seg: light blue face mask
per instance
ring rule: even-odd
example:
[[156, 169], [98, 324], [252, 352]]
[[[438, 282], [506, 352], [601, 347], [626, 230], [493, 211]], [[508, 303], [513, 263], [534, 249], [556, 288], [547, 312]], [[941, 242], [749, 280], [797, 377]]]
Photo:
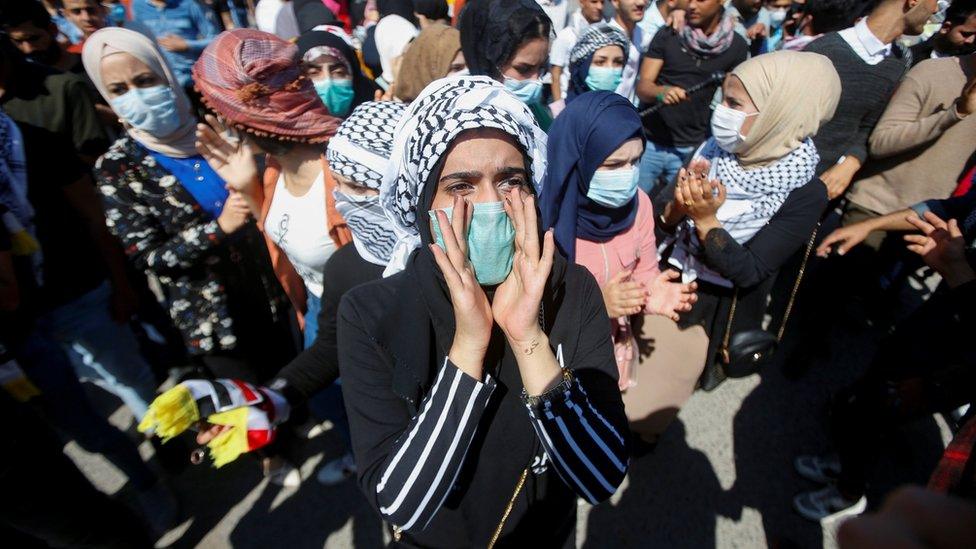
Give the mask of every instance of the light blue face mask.
[[165, 84], [146, 88], [134, 88], [121, 95], [110, 100], [111, 107], [120, 117], [133, 127], [157, 137], [165, 137], [176, 131], [180, 126], [180, 118], [177, 113], [175, 92]]
[[[486, 286], [499, 284], [505, 280], [511, 271], [514, 257], [514, 246], [515, 232], [513, 224], [504, 210], [503, 202], [483, 202], [474, 204], [473, 214], [467, 237], [468, 255], [479, 284]], [[429, 214], [431, 218], [437, 244], [447, 251], [436, 215], [436, 210], [430, 210]], [[447, 208], [443, 210], [450, 221], [453, 208]]]
[[354, 91], [352, 79], [333, 79], [327, 78], [319, 81], [312, 81], [317, 94], [328, 109], [331, 114], [342, 117], [347, 116], [351, 110], [351, 106], [354, 96]]
[[596, 170], [590, 182], [587, 197], [597, 203], [610, 208], [619, 208], [629, 203], [634, 197], [637, 191], [639, 176], [639, 169], [635, 166], [630, 168], [611, 170]]
[[540, 78], [533, 79], [519, 80], [506, 76], [504, 82], [504, 86], [523, 102], [528, 105], [538, 103], [541, 97], [542, 91], [542, 83]]
[[623, 68], [595, 67], [591, 66], [585, 79], [585, 84], [592, 90], [615, 91], [622, 80]]

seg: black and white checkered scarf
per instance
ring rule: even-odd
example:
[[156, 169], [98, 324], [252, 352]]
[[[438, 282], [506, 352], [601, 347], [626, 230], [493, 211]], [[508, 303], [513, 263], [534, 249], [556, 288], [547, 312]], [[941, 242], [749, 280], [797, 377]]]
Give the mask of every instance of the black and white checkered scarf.
[[391, 101], [374, 101], [360, 104], [342, 123], [329, 143], [326, 154], [331, 170], [356, 184], [373, 189], [379, 189], [390, 158], [396, 126], [407, 107], [405, 104]]
[[494, 128], [513, 136], [522, 147], [531, 161], [531, 176], [538, 193], [546, 167], [546, 137], [528, 107], [498, 82], [486, 76], [449, 76], [429, 84], [412, 103], [396, 128], [389, 169], [384, 177], [380, 193], [380, 202], [393, 223], [399, 240], [384, 275], [388, 276], [403, 269], [410, 254], [421, 242], [417, 225], [418, 203], [431, 173], [455, 138], [464, 131], [483, 128]]

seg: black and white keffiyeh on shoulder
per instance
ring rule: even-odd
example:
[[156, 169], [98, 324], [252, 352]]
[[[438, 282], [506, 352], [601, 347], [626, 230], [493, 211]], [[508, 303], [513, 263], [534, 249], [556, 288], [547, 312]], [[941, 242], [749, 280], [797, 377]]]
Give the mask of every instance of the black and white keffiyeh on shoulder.
[[498, 129], [514, 137], [531, 161], [531, 176], [537, 194], [540, 190], [546, 166], [546, 137], [528, 107], [500, 83], [486, 76], [453, 76], [431, 82], [410, 105], [396, 129], [389, 167], [380, 190], [380, 201], [393, 223], [398, 239], [397, 244], [384, 275], [389, 276], [403, 269], [411, 252], [420, 246], [421, 241], [417, 227], [418, 203], [431, 173], [456, 137], [464, 131], [485, 128]]
[[361, 104], [345, 119], [329, 143], [326, 154], [329, 165], [332, 171], [348, 179], [354, 184], [378, 190], [388, 166], [394, 138], [394, 130], [407, 108], [406, 104], [389, 101], [373, 101]]

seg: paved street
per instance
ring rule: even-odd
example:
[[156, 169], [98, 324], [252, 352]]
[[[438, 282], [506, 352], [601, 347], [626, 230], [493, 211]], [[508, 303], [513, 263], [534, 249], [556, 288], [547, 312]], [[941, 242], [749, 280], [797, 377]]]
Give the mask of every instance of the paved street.
[[[653, 453], [633, 462], [627, 481], [611, 501], [596, 507], [580, 506], [577, 545], [584, 548], [623, 547], [834, 547], [833, 530], [805, 521], [793, 512], [789, 503], [794, 493], [815, 487], [794, 475], [791, 462], [794, 454], [827, 449], [822, 411], [830, 393], [857, 375], [872, 350], [863, 333], [855, 330], [835, 348], [844, 350], [834, 365], [819, 366], [797, 381], [786, 379], [777, 367], [749, 379], [728, 381], [713, 393], [696, 393]], [[322, 488], [313, 478], [318, 464], [337, 455], [338, 447], [334, 433], [328, 432], [307, 442], [300, 451], [306, 480], [299, 490], [280, 489], [263, 481], [257, 461], [246, 457], [216, 472], [207, 465], [193, 466], [171, 481], [181, 500], [187, 520], [161, 540], [159, 546], [219, 548], [228, 547], [371, 548], [383, 545], [382, 526], [352, 481], [333, 488]], [[902, 482], [924, 482], [940, 451], [943, 433], [934, 419], [904, 429], [885, 446], [887, 457], [875, 468], [870, 505], [877, 506], [883, 493]], [[111, 466], [71, 445], [68, 451], [104, 491], [118, 493], [126, 481]], [[121, 425], [131, 423], [124, 410], [116, 410], [112, 420]], [[152, 446], [142, 444], [147, 456]]]

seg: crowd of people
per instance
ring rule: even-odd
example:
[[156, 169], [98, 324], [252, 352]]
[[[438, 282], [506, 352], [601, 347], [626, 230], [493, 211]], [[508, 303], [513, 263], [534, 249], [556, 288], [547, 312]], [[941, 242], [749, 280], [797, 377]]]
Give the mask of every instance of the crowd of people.
[[[915, 419], [942, 413], [955, 433], [926, 490], [899, 491], [879, 513], [844, 523], [839, 540], [852, 548], [918, 541], [941, 547], [973, 546], [973, 532], [976, 358], [965, 341], [976, 325], [976, 2], [969, 0], [421, 0], [51, 0], [15, 0], [0, 6], [0, 393], [6, 434], [0, 443], [0, 529], [56, 546], [147, 547], [182, 515], [167, 479], [190, 460], [252, 460], [274, 484], [320, 483], [323, 490], [353, 477], [399, 547], [567, 546], [575, 540], [577, 500], [598, 504], [616, 493], [632, 461], [650, 453], [690, 397], [772, 367], [798, 377], [845, 357], [832, 336], [839, 313], [856, 307], [882, 340], [861, 377], [833, 397], [823, 417], [834, 448], [823, 455], [795, 456], [796, 473], [823, 487], [795, 495], [795, 512], [814, 523], [865, 513], [868, 478], [887, 434]], [[69, 439], [113, 462], [131, 481], [135, 505], [124, 505], [96, 490], [61, 450]], [[344, 452], [306, 480], [287, 456], [309, 426], [329, 420], [344, 443]], [[122, 400], [162, 463], [162, 475], [140, 458], [136, 440], [98, 413], [82, 383], [94, 383]], [[40, 476], [60, 485], [56, 499], [34, 489]]]

